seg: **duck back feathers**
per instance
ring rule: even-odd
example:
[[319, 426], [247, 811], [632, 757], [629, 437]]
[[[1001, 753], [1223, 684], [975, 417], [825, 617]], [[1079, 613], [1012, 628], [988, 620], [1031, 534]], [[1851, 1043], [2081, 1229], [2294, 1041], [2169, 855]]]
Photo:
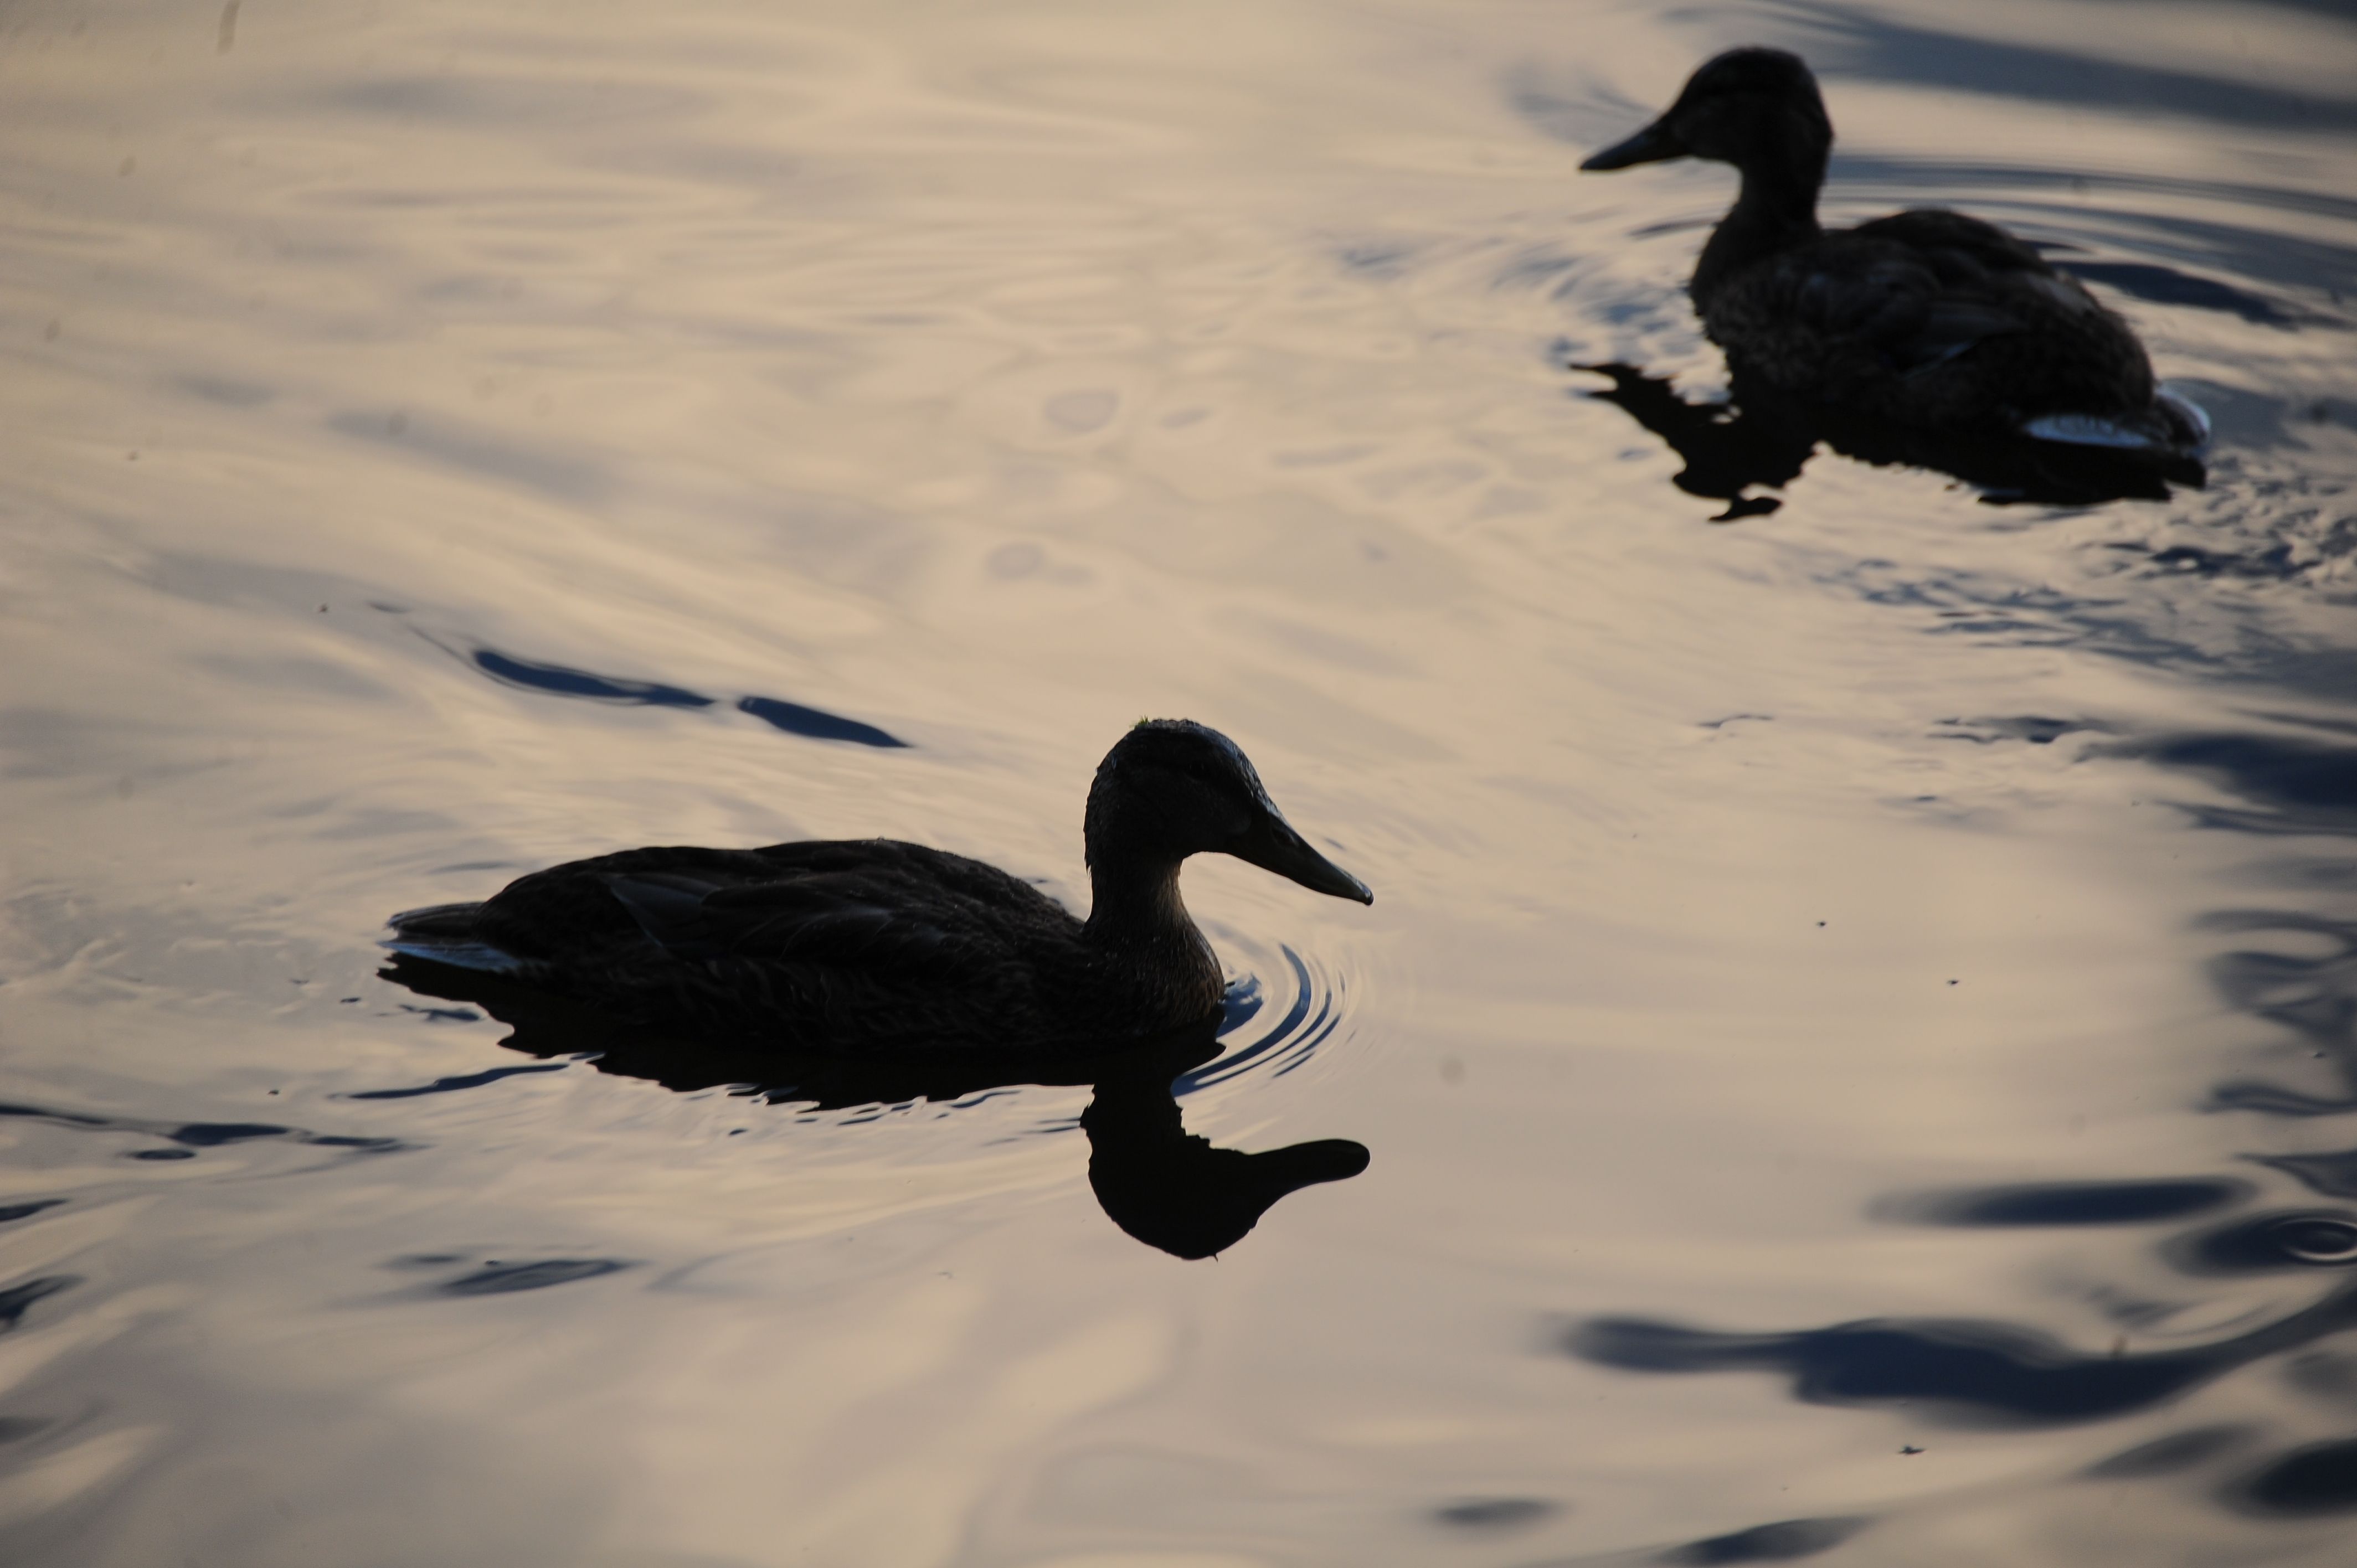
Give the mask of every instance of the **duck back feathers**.
[[680, 1020], [705, 1033], [811, 1036], [851, 1050], [877, 1040], [924, 1037], [944, 1047], [1055, 1033], [1048, 1014], [1099, 1010], [1080, 921], [1035, 887], [985, 864], [915, 843], [881, 840], [790, 843], [744, 850], [651, 846], [572, 863], [521, 878], [489, 901], [397, 915], [391, 947], [420, 958], [481, 969], [493, 963], [463, 961], [468, 952], [500, 955], [511, 976]]
[[1706, 332], [1748, 369], [1775, 386], [1845, 406], [1876, 409], [1903, 423], [1956, 429], [2021, 429], [2040, 415], [2064, 412], [2118, 418], [2140, 413], [2152, 406], [2157, 388], [2146, 352], [2124, 320], [2021, 241], [1989, 223], [1956, 212], [1931, 209], [1902, 212], [1759, 257], [1713, 288], [1694, 291]]

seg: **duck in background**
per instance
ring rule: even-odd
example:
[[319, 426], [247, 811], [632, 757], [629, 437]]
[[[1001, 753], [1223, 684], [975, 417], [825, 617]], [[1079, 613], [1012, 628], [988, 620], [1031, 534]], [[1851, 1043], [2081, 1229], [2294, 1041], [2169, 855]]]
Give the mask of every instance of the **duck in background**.
[[2126, 323], [2026, 242], [1985, 221], [1942, 209], [1912, 209], [1845, 230], [1824, 231], [1815, 214], [1834, 134], [1813, 75], [1793, 53], [1746, 47], [1717, 55], [1695, 72], [1673, 106], [1650, 125], [1582, 163], [1590, 172], [1693, 156], [1736, 166], [1742, 177], [1739, 198], [1706, 243], [1688, 288], [1707, 335], [1722, 347], [1738, 379], [1790, 397], [1909, 427], [1964, 437], [2025, 437], [2182, 463], [2208, 439], [2208, 419], [2197, 406], [2158, 387], [2145, 349]]
[[1083, 832], [1094, 897], [1085, 923], [1029, 884], [978, 861], [898, 840], [803, 842], [757, 849], [643, 848], [572, 863], [522, 877], [488, 900], [420, 908], [394, 916], [386, 946], [415, 966], [480, 972], [713, 1036], [842, 1055], [1085, 1053], [1218, 1016], [1225, 986], [1221, 964], [1178, 897], [1179, 866], [1194, 853], [1227, 853], [1326, 895], [1372, 903], [1367, 886], [1320, 854], [1276, 811], [1248, 759], [1228, 737], [1189, 720], [1141, 721], [1103, 759], [1088, 798]]

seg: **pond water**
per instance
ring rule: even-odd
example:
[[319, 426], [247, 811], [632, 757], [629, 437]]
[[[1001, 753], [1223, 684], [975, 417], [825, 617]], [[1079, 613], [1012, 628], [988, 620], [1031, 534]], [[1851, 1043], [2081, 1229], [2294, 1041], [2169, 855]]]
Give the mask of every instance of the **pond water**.
[[[22, 2], [0, 16], [0, 1559], [63, 1564], [1269, 1568], [1334, 1563], [2343, 1564], [2357, 1516], [2357, 21], [2339, 0], [1706, 5], [1211, 0], [1184, 6]], [[1096, 758], [1140, 714], [1191, 715], [1236, 737], [1295, 823], [1376, 890], [1362, 909], [1214, 857], [1189, 865], [1187, 895], [1236, 980], [1221, 1055], [1160, 1090], [1020, 1082], [876, 1101], [645, 1074], [378, 977], [382, 918], [612, 847], [892, 834], [979, 856], [1081, 900], [1080, 806]], [[1698, 404], [1725, 386], [1680, 287], [1732, 177], [1690, 163], [1583, 177], [1578, 160], [1650, 117], [1705, 55], [1745, 40], [1797, 48], [1820, 69], [1837, 131], [1828, 219], [1937, 202], [1999, 220], [2079, 266], [2217, 425], [2206, 489], [2065, 507], [1822, 450], [1780, 482], [1716, 489], [1577, 365], [1621, 364]], [[1300, 1146], [1193, 1261], [1151, 1213], [1163, 1165]]]

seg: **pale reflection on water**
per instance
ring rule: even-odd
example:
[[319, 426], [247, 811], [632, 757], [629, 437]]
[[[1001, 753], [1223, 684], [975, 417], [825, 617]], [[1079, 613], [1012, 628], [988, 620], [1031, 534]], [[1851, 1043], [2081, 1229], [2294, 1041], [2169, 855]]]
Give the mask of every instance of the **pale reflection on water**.
[[[0, 22], [3, 808], [10, 834], [0, 940], [0, 1557], [40, 1563], [1084, 1564], [2342, 1562], [2357, 1486], [2357, 1364], [2345, 1231], [2357, 1194], [2353, 308], [2357, 30], [2329, 3], [1722, 7], [1396, 4], [1177, 7], [20, 6]], [[613, 846], [893, 833], [993, 860], [1074, 898], [1088, 769], [1138, 714], [1183, 713], [1228, 730], [1381, 901], [1347, 910], [1239, 866], [1190, 865], [1187, 896], [1268, 1017], [1181, 1095], [1186, 1133], [1250, 1150], [1348, 1137], [1373, 1151], [1365, 1175], [1289, 1195], [1215, 1264], [1141, 1247], [1091, 1203], [1082, 1084], [822, 1113], [503, 1052], [503, 1025], [376, 979], [382, 916]], [[1582, 182], [1574, 166], [1719, 46], [1756, 39], [1811, 55], [1840, 131], [1828, 217], [1953, 202], [2069, 251], [2220, 426], [2207, 489], [2094, 508], [1992, 507], [1943, 478], [1817, 454], [1749, 521], [1672, 483], [1683, 461], [1566, 364], [1625, 363], [1702, 403], [1725, 386], [1678, 286], [1730, 183], [1705, 166]]]

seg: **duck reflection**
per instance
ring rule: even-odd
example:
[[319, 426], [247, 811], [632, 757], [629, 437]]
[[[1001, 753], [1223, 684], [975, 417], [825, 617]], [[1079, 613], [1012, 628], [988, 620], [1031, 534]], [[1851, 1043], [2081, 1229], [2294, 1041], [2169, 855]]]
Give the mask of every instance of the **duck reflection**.
[[2090, 505], [2122, 499], [2167, 500], [2173, 484], [2200, 489], [2207, 476], [2194, 456], [2154, 454], [1904, 425], [1793, 398], [1738, 370], [1727, 399], [1689, 403], [1668, 381], [1621, 362], [1571, 367], [1606, 377], [1611, 385], [1587, 395], [1616, 404], [1675, 451], [1686, 465], [1672, 481], [1688, 494], [1726, 504], [1710, 521], [1727, 522], [1773, 513], [1783, 504], [1778, 496], [1749, 494], [1753, 487], [1774, 490], [1791, 485], [1820, 446], [1876, 467], [1906, 466], [1946, 473], [1975, 488], [1986, 504]]
[[1303, 1187], [1356, 1177], [1371, 1161], [1366, 1146], [1348, 1139], [1320, 1139], [1257, 1153], [1219, 1147], [1186, 1130], [1177, 1089], [1183, 1076], [1222, 1054], [1218, 1018], [1111, 1046], [1101, 1053], [897, 1055], [887, 1058], [782, 1053], [771, 1047], [683, 1036], [495, 975], [401, 954], [379, 972], [421, 995], [474, 1004], [512, 1028], [503, 1047], [540, 1058], [582, 1057], [599, 1072], [652, 1081], [680, 1093], [727, 1087], [772, 1104], [823, 1111], [923, 1100], [944, 1102], [1020, 1085], [1091, 1086], [1094, 1097], [1079, 1120], [1090, 1147], [1089, 1182], [1107, 1218], [1135, 1240], [1183, 1260], [1217, 1256], [1244, 1238], [1276, 1202]]

